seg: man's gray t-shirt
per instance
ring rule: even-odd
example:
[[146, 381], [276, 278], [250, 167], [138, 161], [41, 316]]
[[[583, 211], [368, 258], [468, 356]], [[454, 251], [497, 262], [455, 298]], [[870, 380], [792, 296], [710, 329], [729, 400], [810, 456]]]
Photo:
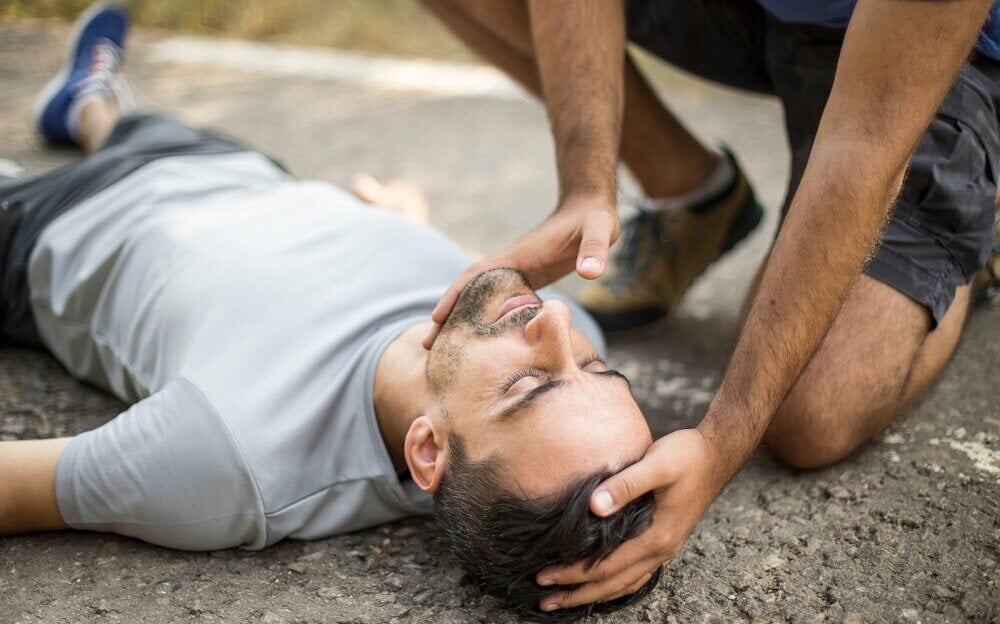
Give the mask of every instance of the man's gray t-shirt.
[[[57, 468], [57, 503], [67, 523], [74, 528], [116, 532], [174, 548], [202, 550], [230, 547], [262, 548], [285, 538], [312, 539], [361, 528], [429, 510], [429, 497], [399, 483], [377, 425], [372, 398], [375, 367], [385, 347], [407, 327], [426, 319], [446, 287], [472, 260], [469, 254], [434, 230], [373, 207], [326, 183], [295, 181], [258, 154], [240, 153], [220, 156], [185, 156], [156, 161], [70, 210], [46, 228], [31, 257], [28, 282], [41, 339], [72, 373], [135, 405], [105, 425], [77, 437], [65, 449]], [[602, 351], [601, 334], [591, 319], [574, 306], [574, 321]]]

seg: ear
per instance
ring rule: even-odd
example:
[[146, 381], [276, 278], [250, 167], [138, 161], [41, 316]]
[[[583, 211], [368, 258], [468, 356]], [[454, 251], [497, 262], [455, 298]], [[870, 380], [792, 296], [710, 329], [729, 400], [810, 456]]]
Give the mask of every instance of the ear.
[[436, 491], [444, 472], [447, 461], [447, 455], [444, 443], [445, 436], [435, 428], [435, 422], [428, 416], [420, 416], [413, 421], [407, 433], [404, 444], [404, 451], [405, 459], [410, 471], [411, 477], [416, 485], [425, 492], [432, 493]]

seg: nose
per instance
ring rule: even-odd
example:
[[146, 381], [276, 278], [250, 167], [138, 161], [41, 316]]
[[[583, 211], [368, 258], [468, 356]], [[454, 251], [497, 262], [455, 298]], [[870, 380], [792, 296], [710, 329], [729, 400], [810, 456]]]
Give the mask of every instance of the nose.
[[543, 303], [539, 312], [524, 328], [525, 339], [538, 351], [538, 355], [548, 360], [552, 366], [557, 366], [574, 363], [571, 339], [571, 329], [570, 310], [563, 302], [551, 300]]

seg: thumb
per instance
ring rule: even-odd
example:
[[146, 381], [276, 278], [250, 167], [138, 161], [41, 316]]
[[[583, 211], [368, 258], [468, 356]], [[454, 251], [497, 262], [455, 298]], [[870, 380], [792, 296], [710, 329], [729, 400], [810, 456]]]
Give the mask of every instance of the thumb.
[[617, 215], [601, 210], [588, 214], [583, 223], [582, 233], [576, 268], [579, 275], [586, 279], [598, 279], [604, 272], [606, 267], [608, 252], [613, 237], [617, 219]]
[[628, 467], [604, 481], [592, 492], [590, 499], [590, 507], [593, 513], [601, 517], [610, 516], [632, 501], [657, 488], [661, 485], [658, 481], [658, 471], [653, 463], [653, 458], [647, 457]]

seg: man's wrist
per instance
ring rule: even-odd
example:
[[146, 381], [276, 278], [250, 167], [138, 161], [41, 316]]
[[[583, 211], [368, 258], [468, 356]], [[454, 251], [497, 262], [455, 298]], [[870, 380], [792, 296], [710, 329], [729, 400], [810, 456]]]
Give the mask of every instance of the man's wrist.
[[580, 210], [587, 211], [597, 209], [602, 209], [617, 215], [616, 191], [614, 187], [608, 188], [601, 186], [595, 186], [572, 190], [563, 194], [560, 199], [556, 209], [557, 212], [574, 212]]
[[717, 399], [712, 404], [705, 416], [695, 428], [704, 439], [715, 466], [714, 478], [720, 490], [742, 467], [756, 448], [761, 437], [754, 431], [753, 420], [749, 411], [733, 406], [725, 406]]

